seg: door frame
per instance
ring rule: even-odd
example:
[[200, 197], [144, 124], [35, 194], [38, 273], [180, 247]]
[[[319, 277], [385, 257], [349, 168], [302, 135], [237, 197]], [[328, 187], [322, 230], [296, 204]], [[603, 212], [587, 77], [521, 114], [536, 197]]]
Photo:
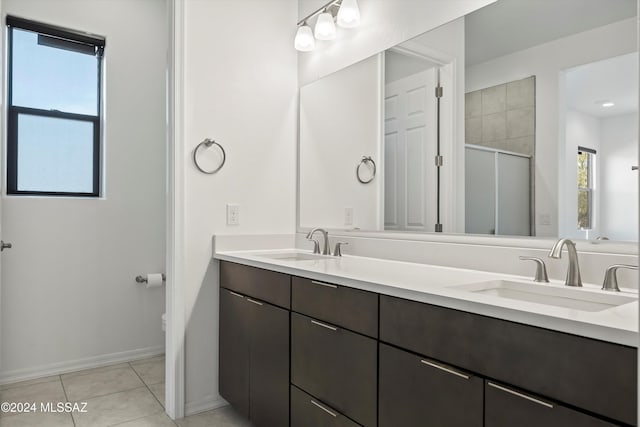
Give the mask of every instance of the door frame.
[[183, 418], [185, 409], [185, 340], [186, 326], [185, 321], [184, 292], [185, 274], [184, 267], [185, 231], [185, 176], [183, 132], [184, 123], [183, 110], [184, 79], [183, 75], [184, 53], [184, 0], [167, 0], [167, 14], [169, 33], [167, 76], [167, 175], [167, 201], [166, 210], [167, 214], [166, 231], [166, 289], [165, 380], [165, 411], [173, 419]]

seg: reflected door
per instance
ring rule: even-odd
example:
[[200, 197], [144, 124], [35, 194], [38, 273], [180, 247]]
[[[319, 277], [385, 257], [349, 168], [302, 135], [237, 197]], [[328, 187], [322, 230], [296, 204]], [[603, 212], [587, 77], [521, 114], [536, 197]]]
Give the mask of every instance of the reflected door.
[[437, 82], [436, 67], [386, 84], [385, 89], [385, 137], [384, 148], [385, 162], [384, 219], [385, 230], [409, 230], [419, 232], [432, 231], [436, 220], [436, 169], [434, 163], [436, 152], [435, 142], [436, 136], [436, 100], [434, 92]]

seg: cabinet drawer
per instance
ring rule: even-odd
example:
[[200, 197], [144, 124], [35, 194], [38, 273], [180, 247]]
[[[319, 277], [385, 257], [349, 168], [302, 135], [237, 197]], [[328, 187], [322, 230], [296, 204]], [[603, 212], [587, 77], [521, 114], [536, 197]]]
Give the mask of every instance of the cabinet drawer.
[[312, 280], [296, 277], [292, 277], [292, 310], [369, 336], [378, 338], [378, 295], [374, 293]]
[[408, 427], [435, 426], [460, 427], [483, 427], [483, 380], [468, 373], [384, 344], [380, 344], [379, 391], [379, 427], [394, 427], [399, 426]]
[[220, 261], [220, 286], [288, 309], [290, 308], [290, 301], [291, 281], [290, 276], [285, 274], [229, 262]]
[[291, 382], [297, 386], [358, 423], [368, 427], [376, 425], [377, 401], [377, 342], [371, 338], [295, 313], [291, 315]]
[[306, 393], [292, 385], [291, 388], [291, 427], [358, 427], [359, 425], [346, 417], [330, 406]]
[[613, 424], [549, 401], [495, 382], [485, 381], [485, 427], [537, 427], [541, 426], [550, 427], [565, 427], [569, 426], [592, 427], [613, 427]]
[[[532, 392], [630, 424], [636, 424], [636, 384], [637, 372], [636, 349], [632, 348], [487, 317], [387, 296], [380, 296], [380, 339], [393, 344], [425, 355]], [[616, 396], [606, 399], [602, 396]]]

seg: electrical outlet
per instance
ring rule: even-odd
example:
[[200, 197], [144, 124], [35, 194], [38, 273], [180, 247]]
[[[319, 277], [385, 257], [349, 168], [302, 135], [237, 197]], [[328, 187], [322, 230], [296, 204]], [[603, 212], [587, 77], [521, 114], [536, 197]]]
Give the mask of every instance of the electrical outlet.
[[354, 209], [355, 208], [350, 207], [346, 207], [345, 210], [345, 216], [344, 225], [353, 225]]
[[227, 225], [239, 225], [240, 223], [240, 206], [236, 204], [227, 204]]

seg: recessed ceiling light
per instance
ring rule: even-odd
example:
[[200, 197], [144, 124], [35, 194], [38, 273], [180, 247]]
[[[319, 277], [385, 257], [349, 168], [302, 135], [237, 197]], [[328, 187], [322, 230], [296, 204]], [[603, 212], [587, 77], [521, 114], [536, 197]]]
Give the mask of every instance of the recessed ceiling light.
[[607, 101], [606, 102], [602, 102], [602, 107], [611, 107], [615, 105], [613, 102]]

